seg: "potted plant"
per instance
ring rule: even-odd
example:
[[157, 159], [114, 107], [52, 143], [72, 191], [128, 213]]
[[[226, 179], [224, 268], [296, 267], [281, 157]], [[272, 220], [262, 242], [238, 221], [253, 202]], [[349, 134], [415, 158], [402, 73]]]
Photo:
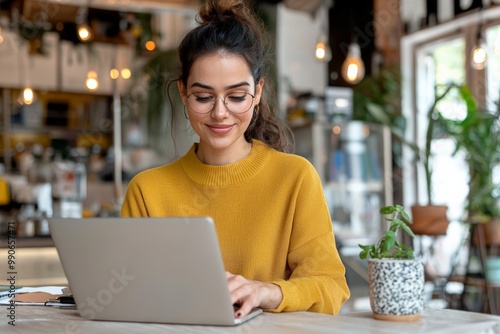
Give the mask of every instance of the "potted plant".
[[411, 221], [409, 216], [400, 205], [381, 207], [380, 212], [389, 225], [387, 231], [375, 244], [367, 245], [358, 245], [362, 250], [359, 256], [363, 259], [368, 259], [368, 276], [370, 303], [375, 319], [398, 321], [411, 321], [419, 319], [423, 313], [424, 303], [424, 267], [423, 262], [414, 258], [412, 247], [400, 243], [398, 234], [401, 230], [410, 237], [415, 237], [409, 226]]
[[427, 205], [413, 205], [412, 210], [413, 223], [411, 227], [414, 233], [428, 235], [438, 235], [447, 234], [448, 220], [446, 215], [447, 207], [442, 205], [434, 205], [432, 200], [431, 185], [432, 171], [430, 167], [431, 151], [431, 144], [435, 136], [435, 109], [438, 102], [448, 94], [448, 89], [441, 95], [436, 97], [434, 103], [428, 112], [429, 125], [426, 132], [425, 146], [422, 148], [405, 138], [406, 120], [401, 113], [400, 78], [399, 70], [389, 67], [381, 69], [377, 75], [367, 77], [354, 88], [353, 103], [353, 119], [385, 125], [390, 129], [394, 139], [392, 147], [395, 170], [402, 167], [402, 146], [407, 146], [416, 154], [418, 162], [422, 162], [425, 173], [428, 201]]
[[428, 110], [427, 115], [428, 124], [426, 130], [425, 143], [423, 149], [419, 149], [418, 146], [413, 148], [417, 155], [417, 161], [421, 162], [424, 170], [427, 199], [426, 205], [414, 204], [411, 208], [413, 223], [411, 227], [412, 231], [416, 234], [425, 235], [445, 235], [449, 224], [447, 216], [447, 205], [436, 205], [433, 200], [432, 185], [432, 175], [433, 173], [431, 165], [432, 155], [432, 142], [438, 136], [439, 132], [446, 132], [446, 127], [442, 127], [439, 121], [439, 113], [436, 106], [451, 92], [455, 85], [447, 85], [441, 94], [437, 93], [438, 87], [436, 87], [436, 93], [433, 103]]
[[456, 86], [460, 96], [466, 105], [467, 114], [463, 120], [447, 119], [440, 113], [438, 119], [446, 128], [447, 133], [456, 141], [455, 153], [461, 150], [465, 151], [469, 170], [469, 189], [466, 208], [467, 212], [467, 220], [471, 223], [489, 223], [484, 226], [486, 245], [500, 245], [500, 184], [494, 182], [494, 171], [500, 164], [500, 107], [495, 111], [479, 110], [472, 94], [467, 86]]

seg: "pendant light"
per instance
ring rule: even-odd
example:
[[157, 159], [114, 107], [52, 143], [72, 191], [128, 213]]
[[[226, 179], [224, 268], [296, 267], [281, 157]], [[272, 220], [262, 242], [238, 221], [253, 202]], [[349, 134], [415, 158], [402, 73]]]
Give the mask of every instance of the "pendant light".
[[332, 56], [331, 54], [331, 50], [326, 40], [320, 38], [317, 43], [316, 46], [315, 56], [317, 60], [326, 62], [330, 61]]
[[87, 24], [88, 18], [88, 7], [80, 7], [76, 15], [75, 22], [77, 25], [77, 34], [80, 41], [84, 42], [88, 42], [92, 40], [93, 38], [93, 32], [89, 25]]
[[93, 34], [91, 28], [85, 23], [81, 23], [83, 24], [78, 25], [78, 31], [77, 29], [78, 34], [78, 38], [83, 42], [87, 42], [93, 39]]
[[348, 47], [347, 54], [345, 59], [341, 67], [341, 74], [346, 83], [353, 85], [358, 83], [364, 78], [365, 74], [365, 66], [361, 57], [361, 51], [360, 46], [358, 43], [358, 37], [356, 33], [356, 13], [354, 13], [354, 9], [351, 5], [349, 8], [350, 28], [353, 32], [351, 36], [351, 41]]
[[24, 80], [24, 87], [20, 94], [18, 98], [18, 103], [21, 105], [30, 105], [37, 100], [37, 96], [32, 87], [30, 83], [30, 74], [33, 68], [32, 57], [28, 56], [26, 60], [26, 63], [22, 64], [24, 62], [19, 61], [19, 67], [21, 76]]
[[348, 48], [348, 53], [346, 58], [342, 66], [341, 70], [342, 76], [347, 83], [352, 84], [356, 84], [360, 82], [364, 78], [365, 72], [365, 67], [362, 59], [361, 58], [361, 52], [359, 44], [356, 42], [352, 42]]
[[19, 99], [19, 103], [25, 105], [30, 105], [35, 101], [36, 97], [36, 95], [33, 90], [28, 84], [23, 90]]
[[483, 38], [481, 30], [479, 30], [476, 37], [476, 43], [472, 49], [471, 54], [471, 65], [473, 69], [478, 70], [482, 70], [486, 67], [487, 53], [486, 48], [486, 44], [484, 38]]
[[85, 83], [87, 88], [92, 91], [95, 91], [99, 86], [98, 76], [96, 71], [90, 70], [89, 72], [88, 70], [87, 77]]
[[331, 49], [328, 40], [328, 11], [331, 4], [327, 1], [325, 1], [323, 6], [321, 6], [321, 10], [318, 10], [319, 19], [320, 23], [320, 35], [317, 41], [315, 51], [315, 56], [318, 61], [327, 62], [331, 61], [332, 55]]
[[473, 47], [471, 51], [470, 58], [470, 63], [472, 68], [476, 70], [482, 70], [486, 67], [487, 61], [487, 55], [486, 44], [485, 40], [483, 36], [483, 25], [481, 16], [482, 12], [480, 9], [479, 14], [478, 23], [475, 45]]

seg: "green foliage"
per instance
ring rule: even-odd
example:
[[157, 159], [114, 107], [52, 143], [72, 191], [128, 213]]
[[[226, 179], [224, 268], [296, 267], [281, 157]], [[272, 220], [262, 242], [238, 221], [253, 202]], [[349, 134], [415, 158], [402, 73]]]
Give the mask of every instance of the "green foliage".
[[401, 108], [400, 79], [399, 74], [396, 70], [386, 69], [382, 69], [378, 75], [367, 76], [357, 85], [353, 87], [353, 119], [363, 121], [387, 125], [399, 130], [395, 131], [404, 131], [405, 123], [404, 119], [401, 114]]
[[437, 137], [437, 133], [442, 133], [443, 129], [438, 121], [438, 112], [436, 108], [440, 101], [444, 99], [452, 90], [456, 86], [452, 85], [445, 86], [443, 92], [439, 94], [438, 91], [442, 87], [435, 87], [435, 93], [434, 102], [428, 110], [427, 115], [428, 124], [427, 125], [425, 145], [423, 150], [415, 149], [418, 159], [423, 165], [425, 173], [426, 187], [427, 196], [429, 205], [432, 205], [432, 175], [431, 162], [432, 142]]
[[458, 90], [459, 96], [465, 104], [467, 112], [466, 116], [463, 120], [447, 119], [439, 112], [438, 117], [439, 122], [444, 125], [448, 134], [456, 141], [455, 153], [461, 150], [465, 151], [467, 162], [469, 166], [469, 190], [467, 208], [469, 217], [482, 218], [486, 221], [493, 217], [500, 217], [500, 208], [498, 202], [500, 198], [500, 185], [494, 182], [493, 174], [496, 166], [500, 166], [500, 109], [493, 111], [479, 110], [472, 94], [467, 86], [460, 86], [454, 85], [450, 87]]
[[415, 236], [408, 225], [412, 223], [408, 213], [405, 212], [403, 207], [399, 205], [394, 205], [392, 206], [387, 206], [380, 209], [380, 213], [383, 215], [385, 220], [390, 223], [389, 229], [385, 233], [375, 244], [367, 245], [358, 244], [362, 250], [359, 255], [361, 259], [366, 259], [369, 257], [375, 259], [387, 258], [396, 259], [414, 259], [413, 249], [406, 245], [400, 244], [398, 240], [398, 233], [400, 229], [413, 238]]
[[398, 139], [392, 143], [393, 158], [398, 165], [402, 165], [402, 152], [401, 143], [413, 147], [413, 145], [406, 140], [404, 134], [406, 127], [406, 120], [401, 111], [401, 90], [400, 83], [401, 81], [399, 69], [387, 67], [381, 69], [377, 75], [371, 75], [367, 76], [357, 85], [353, 86], [353, 120], [384, 125], [390, 129], [394, 137]]

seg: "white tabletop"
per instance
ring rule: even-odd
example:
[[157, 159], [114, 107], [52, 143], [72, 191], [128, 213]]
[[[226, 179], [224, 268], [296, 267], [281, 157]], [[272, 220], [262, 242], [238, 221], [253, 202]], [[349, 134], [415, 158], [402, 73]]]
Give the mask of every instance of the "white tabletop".
[[107, 333], [202, 333], [274, 334], [279, 333], [293, 334], [316, 333], [392, 333], [396, 334], [405, 333], [473, 334], [482, 333], [500, 333], [500, 317], [476, 313], [452, 310], [436, 310], [426, 309], [423, 317], [419, 321], [402, 323], [374, 320], [370, 312], [344, 314], [336, 316], [331, 316], [309, 312], [301, 312], [274, 314], [265, 313], [237, 327], [195, 326], [157, 324], [95, 321], [85, 320], [78, 315], [77, 311], [43, 306], [16, 306], [16, 327], [9, 326], [4, 305], [0, 322], [0, 333], [63, 333], [67, 334], [78, 333], [90, 333], [94, 334]]

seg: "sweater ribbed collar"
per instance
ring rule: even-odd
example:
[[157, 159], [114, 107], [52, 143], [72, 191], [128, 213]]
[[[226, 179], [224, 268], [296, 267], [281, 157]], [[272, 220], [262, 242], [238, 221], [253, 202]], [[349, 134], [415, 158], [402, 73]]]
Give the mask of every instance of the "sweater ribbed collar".
[[225, 165], [218, 166], [208, 165], [201, 162], [196, 154], [196, 148], [197, 144], [193, 145], [186, 155], [179, 160], [184, 171], [189, 178], [200, 185], [218, 187], [223, 187], [241, 183], [251, 178], [260, 171], [269, 155], [271, 150], [267, 145], [262, 142], [257, 140], [252, 140], [252, 149], [249, 155], [243, 159], [237, 162]]

